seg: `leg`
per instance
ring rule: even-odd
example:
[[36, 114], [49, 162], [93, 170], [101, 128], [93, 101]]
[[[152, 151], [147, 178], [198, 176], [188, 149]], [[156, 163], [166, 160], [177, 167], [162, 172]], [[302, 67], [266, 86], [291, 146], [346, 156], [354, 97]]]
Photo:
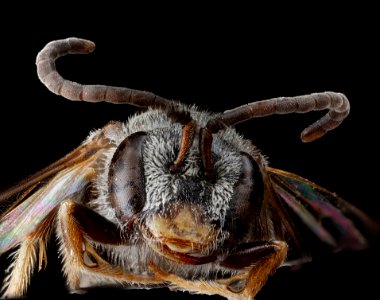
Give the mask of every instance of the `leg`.
[[26, 236], [23, 242], [21, 242], [19, 249], [12, 255], [14, 255], [12, 264], [9, 266], [8, 271], [11, 271], [4, 281], [3, 290], [4, 291], [2, 296], [6, 298], [14, 298], [23, 296], [25, 293], [29, 283], [31, 274], [35, 266], [38, 257], [38, 270], [40, 270], [47, 264], [46, 255], [46, 244], [51, 234], [56, 211], [54, 210], [49, 213], [35, 229], [35, 230]]
[[199, 293], [209, 295], [220, 295], [229, 299], [240, 299], [237, 294], [230, 291], [226, 286], [215, 281], [203, 280], [199, 280], [193, 281], [184, 279], [176, 275], [167, 273], [159, 268], [150, 261], [149, 266], [154, 274], [159, 278], [171, 284], [169, 287], [172, 290], [181, 290], [199, 294]]
[[[249, 255], [246, 250], [241, 254], [242, 260], [246, 260], [248, 255], [251, 257], [251, 261], [254, 265], [248, 271], [231, 277], [231, 278], [219, 280], [202, 280], [192, 281], [184, 279], [176, 275], [169, 274], [161, 270], [151, 263], [149, 265], [154, 274], [159, 278], [172, 284], [176, 288], [192, 292], [212, 295], [217, 294], [230, 299], [242, 300], [245, 299], [253, 299], [266, 282], [269, 276], [279, 267], [286, 257], [287, 251], [287, 243], [280, 241], [276, 241], [268, 244], [265, 247], [261, 246], [249, 250]], [[233, 255], [238, 259], [239, 253]], [[259, 259], [256, 258], [258, 254]]]
[[2, 297], [9, 298], [21, 297], [25, 293], [30, 280], [32, 270], [34, 269], [36, 261], [36, 255], [38, 244], [35, 240], [27, 239], [23, 242], [22, 242], [18, 250], [14, 254], [13, 261], [7, 271], [12, 270], [10, 274], [4, 279], [3, 293]]
[[[102, 152], [112, 145], [113, 136], [123, 125], [119, 122], [110, 123], [95, 134], [87, 141], [63, 158], [4, 192], [0, 196], [0, 203], [11, 197], [17, 198], [13, 204], [0, 216], [0, 254], [18, 246], [20, 247], [14, 252], [13, 261], [7, 271], [9, 275], [5, 279], [2, 291], [5, 297], [22, 297], [29, 283], [31, 274], [38, 258], [38, 266], [39, 271], [46, 263], [46, 243], [52, 232], [57, 214], [59, 204], [65, 197], [64, 187], [59, 191], [55, 190], [55, 186], [60, 186], [62, 182], [61, 171], [72, 172], [72, 180], [79, 189], [89, 184], [94, 176], [93, 164]], [[16, 195], [23, 192], [19, 199]], [[48, 199], [43, 197], [50, 194]], [[55, 194], [52, 198], [50, 193]], [[38, 185], [39, 189], [34, 190]], [[52, 200], [44, 201], [51, 198]]]
[[120, 267], [113, 265], [100, 256], [94, 247], [94, 243], [101, 244], [116, 245], [125, 244], [127, 241], [122, 238], [123, 235], [116, 225], [105, 219], [91, 210], [69, 199], [61, 204], [58, 212], [57, 233], [61, 243], [61, 251], [63, 255], [64, 271], [67, 277], [69, 288], [74, 291], [81, 291], [80, 283], [82, 275], [96, 275], [98, 278], [103, 277], [105, 282], [110, 281], [116, 281], [121, 283], [134, 284], [159, 284], [164, 282], [156, 277], [141, 276], [127, 273]]
[[267, 281], [269, 276], [273, 274], [279, 266], [283, 263], [286, 258], [288, 247], [286, 243], [282, 241], [274, 241], [273, 244], [275, 248], [273, 253], [262, 259], [256, 264], [252, 268], [249, 272], [246, 283], [246, 285], [242, 293], [247, 299], [253, 299]]

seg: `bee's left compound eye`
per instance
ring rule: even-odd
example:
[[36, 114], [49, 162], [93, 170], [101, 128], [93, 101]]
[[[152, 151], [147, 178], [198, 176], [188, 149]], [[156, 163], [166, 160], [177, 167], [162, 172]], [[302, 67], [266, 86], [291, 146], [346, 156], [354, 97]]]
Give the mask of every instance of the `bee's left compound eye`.
[[140, 212], [144, 205], [146, 199], [145, 188], [144, 168], [143, 163], [143, 145], [147, 134], [143, 132], [136, 132], [125, 139], [118, 147], [113, 157], [110, 165], [108, 178], [110, 201], [115, 211], [117, 217], [122, 224], [126, 224], [136, 213]]
[[230, 208], [226, 218], [226, 225], [231, 235], [232, 240], [235, 241], [244, 237], [255, 228], [260, 228], [260, 214], [262, 207], [264, 188], [263, 178], [258, 164], [251, 155], [241, 152], [241, 162], [242, 162], [239, 180], [235, 186], [232, 200], [230, 202]]

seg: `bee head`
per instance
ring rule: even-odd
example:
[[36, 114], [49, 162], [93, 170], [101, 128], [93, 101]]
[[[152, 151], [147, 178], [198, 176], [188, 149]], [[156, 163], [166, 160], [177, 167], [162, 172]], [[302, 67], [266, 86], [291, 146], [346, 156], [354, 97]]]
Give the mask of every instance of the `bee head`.
[[[148, 130], [144, 132], [138, 131], [128, 136], [118, 147], [111, 162], [109, 176], [109, 187], [110, 201], [121, 224], [128, 228], [133, 224], [136, 229], [140, 231], [153, 249], [171, 259], [184, 261], [184, 256], [191, 261], [195, 257], [202, 262], [201, 258], [210, 257], [237, 239], [242, 239], [250, 230], [252, 206], [255, 210], [260, 205], [253, 205], [260, 198], [255, 195], [260, 193], [262, 179], [258, 167], [253, 158], [234, 145], [223, 138], [223, 134], [213, 135], [209, 150], [205, 144], [204, 129], [196, 124], [202, 123], [202, 118], [198, 120], [188, 119], [185, 124], [174, 123], [170, 126]], [[204, 152], [210, 150], [205, 159]]]

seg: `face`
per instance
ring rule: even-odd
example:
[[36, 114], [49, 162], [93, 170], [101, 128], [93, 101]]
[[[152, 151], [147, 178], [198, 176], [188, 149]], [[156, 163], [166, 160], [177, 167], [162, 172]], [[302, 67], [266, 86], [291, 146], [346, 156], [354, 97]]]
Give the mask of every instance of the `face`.
[[[193, 143], [180, 170], [176, 172], [170, 172], [170, 165], [175, 159], [180, 147], [181, 135], [181, 126], [173, 126], [172, 128], [158, 129], [144, 133], [138, 132], [126, 138], [115, 154], [111, 167], [111, 182], [119, 182], [120, 186], [128, 185], [130, 189], [119, 189], [121, 199], [113, 202], [119, 202], [118, 219], [127, 224], [133, 222], [154, 251], [172, 260], [193, 264], [202, 263], [212, 259], [221, 248], [239, 242], [251, 234], [252, 209], [257, 208], [260, 196], [262, 179], [257, 164], [251, 156], [241, 152], [222, 139], [215, 136], [212, 147], [213, 175], [212, 181], [205, 177], [197, 143]], [[127, 169], [121, 161], [130, 161]], [[120, 183], [120, 178], [124, 178], [128, 184]]]

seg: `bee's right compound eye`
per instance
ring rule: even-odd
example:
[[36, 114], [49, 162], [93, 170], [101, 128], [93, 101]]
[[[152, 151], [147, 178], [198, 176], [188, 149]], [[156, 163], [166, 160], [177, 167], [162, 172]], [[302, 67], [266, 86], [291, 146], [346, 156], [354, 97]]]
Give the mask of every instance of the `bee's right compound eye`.
[[113, 157], [110, 165], [108, 178], [110, 202], [115, 211], [117, 217], [122, 224], [127, 224], [130, 219], [142, 209], [146, 201], [144, 172], [143, 159], [143, 145], [146, 138], [146, 132], [136, 132], [125, 139], [118, 147]]

